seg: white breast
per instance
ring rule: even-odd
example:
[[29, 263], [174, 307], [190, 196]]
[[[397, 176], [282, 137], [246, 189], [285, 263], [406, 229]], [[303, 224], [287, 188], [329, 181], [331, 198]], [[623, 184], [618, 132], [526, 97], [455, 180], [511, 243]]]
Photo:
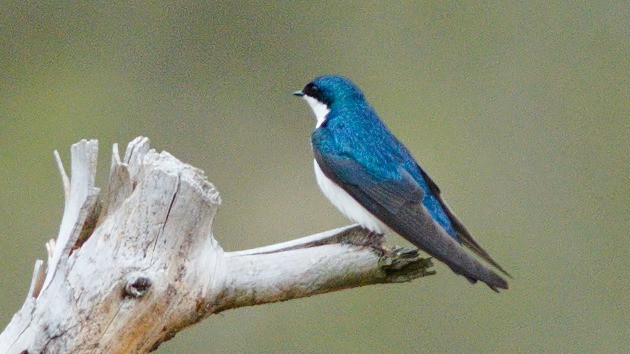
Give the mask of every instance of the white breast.
[[379, 219], [374, 216], [361, 205], [351, 196], [344, 190], [327, 177], [320, 168], [316, 160], [314, 160], [314, 168], [317, 182], [325, 196], [347, 217], [353, 221], [358, 223], [364, 227], [370, 230], [381, 234], [385, 233], [388, 229]]

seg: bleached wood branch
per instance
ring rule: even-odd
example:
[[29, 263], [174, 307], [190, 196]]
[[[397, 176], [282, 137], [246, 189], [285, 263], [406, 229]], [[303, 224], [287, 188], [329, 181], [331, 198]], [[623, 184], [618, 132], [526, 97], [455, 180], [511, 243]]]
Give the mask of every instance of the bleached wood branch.
[[84, 140], [71, 147], [72, 177], [68, 178], [58, 153], [54, 154], [62, 177], [66, 203], [58, 237], [47, 243], [48, 264], [44, 273], [42, 260], [36, 261], [28, 295], [23, 305], [0, 335], [0, 353], [137, 352], [151, 351], [183, 329], [212, 314], [238, 307], [281, 301], [370, 284], [401, 282], [431, 274], [429, 260], [419, 258], [416, 251], [401, 248], [389, 249], [384, 246], [382, 237], [366, 234], [364, 230], [353, 225], [274, 245], [237, 252], [225, 252], [214, 238], [212, 228], [213, 219], [221, 202], [218, 191], [205, 179], [203, 172], [178, 160], [166, 152], [159, 153], [149, 148], [149, 139], [140, 136], [129, 144], [122, 160], [114, 144], [108, 185], [103, 196], [94, 185], [98, 142]]

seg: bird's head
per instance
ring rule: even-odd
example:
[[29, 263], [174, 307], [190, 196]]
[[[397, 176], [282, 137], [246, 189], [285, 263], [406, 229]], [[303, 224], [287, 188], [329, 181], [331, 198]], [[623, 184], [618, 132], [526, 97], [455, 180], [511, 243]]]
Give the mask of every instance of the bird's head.
[[317, 120], [317, 128], [322, 124], [333, 106], [345, 103], [350, 103], [359, 102], [364, 100], [364, 95], [357, 85], [350, 80], [344, 77], [336, 75], [324, 75], [316, 78], [310, 82], [300, 91], [293, 92], [295, 96], [302, 97], [307, 101], [315, 113]]

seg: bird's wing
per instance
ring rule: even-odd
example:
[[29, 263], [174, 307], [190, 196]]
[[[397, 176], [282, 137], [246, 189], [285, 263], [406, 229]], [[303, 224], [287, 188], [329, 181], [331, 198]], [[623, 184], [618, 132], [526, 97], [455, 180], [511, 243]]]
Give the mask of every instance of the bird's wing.
[[446, 214], [449, 218], [458, 236], [462, 243], [476, 254], [491, 264], [508, 277], [512, 278], [512, 276], [495, 261], [491, 257], [474, 238], [461, 222], [442, 198], [440, 189], [434, 181], [430, 177], [420, 166], [416, 165], [420, 171], [428, 186], [433, 195], [437, 198]]
[[328, 154], [322, 154], [319, 149], [314, 149], [316, 161], [326, 176], [336, 183], [347, 192], [364, 207], [393, 230], [424, 251], [446, 264], [455, 272], [464, 276], [472, 281], [481, 280], [495, 291], [499, 288], [507, 289], [508, 285], [505, 280], [464, 250], [464, 248], [435, 222], [422, 202], [425, 193], [422, 188], [408, 172], [401, 167], [396, 175], [381, 179], [375, 177], [363, 166], [351, 157]]

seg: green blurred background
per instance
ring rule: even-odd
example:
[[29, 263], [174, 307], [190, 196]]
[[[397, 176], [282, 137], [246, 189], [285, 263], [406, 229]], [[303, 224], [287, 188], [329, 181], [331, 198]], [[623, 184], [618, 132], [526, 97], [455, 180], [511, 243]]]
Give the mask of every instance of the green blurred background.
[[[58, 149], [67, 164], [70, 144], [84, 138], [97, 138], [101, 144], [99, 182], [102, 186], [114, 141], [124, 145], [138, 134], [150, 137], [152, 145], [206, 171], [225, 201], [215, 223], [216, 236], [225, 250], [238, 250], [282, 241], [348, 224], [320, 193], [313, 178], [310, 135], [315, 123], [307, 104], [290, 95], [320, 73], [339, 73], [356, 80], [384, 120], [437, 181], [450, 205], [494, 257], [516, 276], [509, 291], [497, 295], [482, 285], [472, 286], [439, 263], [436, 276], [405, 284], [367, 287], [283, 303], [240, 309], [214, 316], [181, 333], [158, 349], [162, 353], [291, 352], [613, 352], [627, 350], [630, 337], [630, 273], [627, 237], [629, 208], [630, 64], [630, 8], [627, 2], [479, 2], [391, 3], [294, 1], [278, 3], [148, 4], [139, 5], [3, 3], [0, 13], [0, 260], [0, 322], [3, 328], [24, 301], [35, 259], [45, 257], [44, 243], [57, 233], [63, 210], [62, 189], [51, 151]], [[392, 243], [404, 243], [397, 235], [389, 237]]]

